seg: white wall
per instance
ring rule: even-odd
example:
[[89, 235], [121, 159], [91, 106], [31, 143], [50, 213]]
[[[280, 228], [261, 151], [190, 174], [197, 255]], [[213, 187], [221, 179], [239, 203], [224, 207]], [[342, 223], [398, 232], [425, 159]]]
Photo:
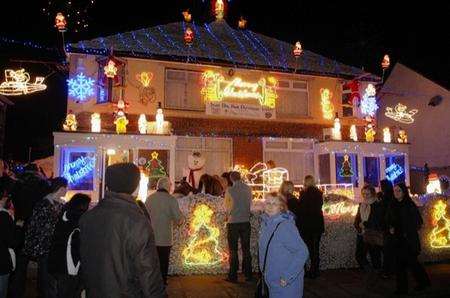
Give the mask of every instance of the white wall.
[[[425, 78], [419, 74], [399, 63], [397, 63], [385, 84], [379, 94], [381, 97], [378, 118], [378, 124], [381, 130], [384, 126], [395, 127], [395, 139], [399, 127], [405, 129], [408, 135], [408, 142], [411, 143], [410, 150], [410, 166], [422, 166], [427, 162], [430, 167], [444, 167], [450, 165], [450, 92], [444, 88]], [[395, 107], [399, 102], [408, 107], [408, 111], [411, 109], [418, 109], [418, 113], [413, 116], [414, 120], [413, 124], [405, 124], [397, 122], [385, 116], [386, 107]], [[440, 105], [434, 107], [428, 105], [430, 99], [438, 94], [444, 98]]]

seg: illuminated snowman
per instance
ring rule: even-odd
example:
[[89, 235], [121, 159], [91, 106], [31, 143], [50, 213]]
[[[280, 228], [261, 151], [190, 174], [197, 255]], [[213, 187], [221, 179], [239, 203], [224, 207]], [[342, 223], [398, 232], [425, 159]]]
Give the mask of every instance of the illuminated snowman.
[[101, 132], [101, 118], [99, 113], [93, 113], [91, 116], [91, 132]]
[[441, 192], [441, 187], [440, 182], [438, 178], [438, 175], [433, 173], [429, 175], [428, 183], [426, 187], [426, 189], [427, 193], [431, 194], [432, 193], [436, 193], [440, 194]]
[[138, 125], [139, 131], [141, 134], [146, 134], [147, 132], [147, 120], [145, 114], [141, 114], [139, 117], [138, 121]]

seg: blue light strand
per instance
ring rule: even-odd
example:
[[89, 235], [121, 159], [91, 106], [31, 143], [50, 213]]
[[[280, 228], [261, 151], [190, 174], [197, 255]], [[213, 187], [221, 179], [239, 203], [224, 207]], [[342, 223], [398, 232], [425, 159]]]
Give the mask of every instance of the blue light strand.
[[136, 34], [134, 31], [132, 32], [131, 33], [133, 39], [138, 45], [147, 55], [151, 57], [152, 55], [149, 49], [147, 48], [149, 47], [144, 47], [142, 43], [139, 39], [136, 38]]
[[153, 44], [157, 46], [161, 51], [167, 53], [165, 54], [169, 54], [173, 59], [173, 55], [171, 55], [169, 51], [158, 42], [155, 38], [150, 35], [149, 29], [147, 29], [144, 31], [144, 35], [150, 40], [151, 44]]
[[[202, 48], [206, 53], [210, 61], [213, 62], [214, 59], [213, 58], [210, 53], [210, 51], [205, 44], [202, 38], [201, 37], [200, 31], [196, 25], [195, 26], [195, 22], [192, 22], [192, 26], [196, 36], [198, 37], [197, 39], [199, 40], [200, 48]], [[184, 22], [183, 23], [184, 25]]]
[[[244, 30], [241, 30], [241, 35], [245, 37], [246, 40], [250, 43], [253, 48], [257, 52], [262, 56], [266, 63], [270, 65], [273, 69], [273, 66], [266, 56], [265, 55], [256, 45], [244, 32]], [[245, 31], [247, 31], [246, 29]]]
[[168, 36], [168, 34], [160, 27], [162, 26], [156, 26], [156, 27], [163, 36], [168, 43], [174, 48], [178, 51], [184, 52], [185, 49], [182, 48], [178, 46], [174, 40]]
[[108, 50], [108, 46], [106, 45], [105, 40], [103, 37], [100, 37], [99, 39], [102, 46], [105, 51]]
[[286, 55], [286, 50], [284, 48], [284, 43], [280, 43], [280, 58], [283, 65], [282, 66], [284, 70], [287, 70], [288, 68], [288, 63]]
[[[271, 61], [275, 61], [274, 57], [272, 55], [268, 49], [264, 45], [262, 41], [257, 37], [255, 33], [249, 30], [246, 30], [246, 31], [259, 45], [264, 51], [266, 55], [270, 58]], [[273, 67], [272, 63], [270, 61], [269, 64]], [[281, 64], [278, 62], [277, 64], [281, 67]]]
[[125, 46], [126, 49], [131, 50], [132, 55], [135, 55], [133, 48], [127, 43], [124, 40], [123, 34], [121, 33], [120, 33], [116, 36], [118, 36], [120, 41], [123, 46]]
[[213, 33], [210, 28], [208, 24], [205, 23], [204, 26], [207, 31], [212, 38], [219, 44], [225, 53], [229, 60], [233, 62], [233, 64], [236, 64], [235, 61], [232, 56], [230, 52], [227, 48]]
[[0, 40], [4, 43], [21, 44], [22, 46], [34, 48], [39, 49], [51, 50], [52, 48], [41, 45], [32, 41], [22, 41], [8, 38], [4, 37], [0, 37]]
[[243, 52], [250, 64], [256, 65], [254, 61], [246, 50], [244, 46], [237, 36], [236, 35], [233, 29], [227, 26], [225, 26], [229, 32], [230, 32], [232, 36], [236, 41], [240, 47], [242, 52]]

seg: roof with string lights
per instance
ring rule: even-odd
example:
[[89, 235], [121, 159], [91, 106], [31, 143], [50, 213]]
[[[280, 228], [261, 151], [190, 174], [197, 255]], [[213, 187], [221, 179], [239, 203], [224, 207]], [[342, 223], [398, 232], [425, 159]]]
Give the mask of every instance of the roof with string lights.
[[[67, 52], [98, 55], [109, 55], [112, 48], [115, 56], [135, 57], [151, 59], [220, 65], [224, 66], [276, 71], [290, 73], [297, 73], [313, 75], [338, 77], [346, 79], [352, 79], [356, 77], [361, 80], [374, 81], [380, 81], [379, 77], [352, 66], [346, 65], [307, 50], [303, 51], [299, 58], [295, 58], [292, 53], [293, 45], [286, 42], [265, 36], [246, 29], [235, 29], [231, 27], [223, 20], [201, 24], [181, 22], [171, 23], [143, 29], [72, 43], [67, 45]], [[187, 26], [191, 27], [195, 36], [193, 44], [189, 46], [185, 44], [184, 35]]]

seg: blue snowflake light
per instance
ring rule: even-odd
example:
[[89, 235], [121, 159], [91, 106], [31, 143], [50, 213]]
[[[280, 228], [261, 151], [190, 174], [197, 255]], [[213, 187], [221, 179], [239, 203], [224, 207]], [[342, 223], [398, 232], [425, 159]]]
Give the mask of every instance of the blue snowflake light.
[[376, 115], [375, 114], [379, 107], [377, 104], [376, 99], [376, 91], [375, 87], [371, 84], [369, 84], [366, 89], [360, 104], [361, 111], [363, 115], [367, 115], [372, 117]]
[[67, 79], [69, 96], [73, 96], [74, 97], [81, 101], [83, 101], [90, 96], [94, 95], [94, 84], [95, 80], [89, 77], [87, 77], [82, 73], [78, 73], [75, 78], [69, 79], [68, 80]]

